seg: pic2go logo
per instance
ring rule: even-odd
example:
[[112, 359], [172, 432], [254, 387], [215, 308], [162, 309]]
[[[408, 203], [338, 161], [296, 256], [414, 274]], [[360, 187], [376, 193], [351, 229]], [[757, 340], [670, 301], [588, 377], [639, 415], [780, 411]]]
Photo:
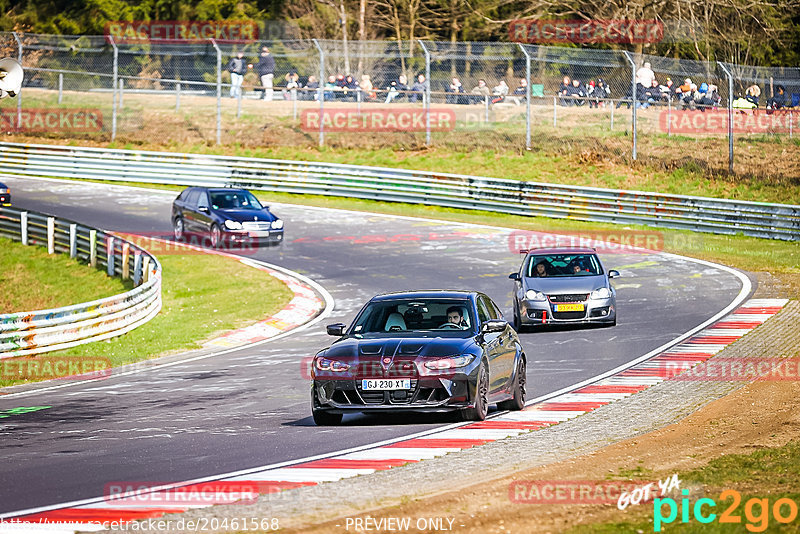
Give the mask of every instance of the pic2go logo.
[[[794, 501], [788, 498], [777, 499], [770, 508], [768, 498], [751, 498], [745, 503], [744, 514], [747, 521], [745, 527], [750, 532], [762, 532], [769, 527], [770, 512], [778, 523], [787, 524], [795, 520], [798, 515], [798, 506]], [[681, 491], [684, 496], [681, 500], [680, 509], [682, 523], [690, 523], [690, 509], [696, 521], [705, 524], [712, 523], [718, 516], [710, 510], [717, 507], [717, 502], [709, 498], [702, 498], [696, 501], [692, 507], [688, 498], [689, 490], [685, 489]], [[654, 532], [661, 532], [663, 524], [669, 524], [677, 520], [678, 510], [678, 505], [673, 498], [655, 498], [653, 502], [654, 512]], [[742, 524], [742, 518], [736, 512], [741, 502], [741, 494], [735, 490], [725, 490], [718, 495], [721, 502], [732, 498], [732, 502], [719, 517], [718, 523]], [[665, 505], [668, 509], [668, 513], [664, 517]]]

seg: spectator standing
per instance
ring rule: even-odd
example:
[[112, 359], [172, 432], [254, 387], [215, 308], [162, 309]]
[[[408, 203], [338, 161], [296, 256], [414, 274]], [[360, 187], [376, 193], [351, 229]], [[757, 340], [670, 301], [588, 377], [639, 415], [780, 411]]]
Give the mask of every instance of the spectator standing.
[[653, 71], [649, 62], [645, 62], [641, 68], [637, 70], [636, 75], [636, 83], [641, 84], [646, 88], [652, 87], [653, 80], [655, 80], [655, 75]]
[[244, 53], [240, 51], [236, 56], [229, 61], [227, 68], [231, 76], [230, 98], [237, 98], [241, 96], [241, 88], [244, 75], [247, 71], [247, 65], [244, 59]]
[[270, 53], [268, 47], [264, 46], [262, 48], [258, 63], [254, 67], [252, 64], [247, 67], [253, 68], [259, 77], [262, 88], [263, 94], [262, 98], [268, 101], [273, 101], [273, 84], [275, 64], [274, 58]]

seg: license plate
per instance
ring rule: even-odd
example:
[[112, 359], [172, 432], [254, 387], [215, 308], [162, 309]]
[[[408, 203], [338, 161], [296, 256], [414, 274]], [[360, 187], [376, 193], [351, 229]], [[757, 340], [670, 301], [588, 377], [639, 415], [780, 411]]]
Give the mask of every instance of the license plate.
[[267, 231], [251, 231], [249, 232], [248, 233], [249, 237], [254, 238], [269, 237], [271, 232]]
[[567, 304], [555, 304], [555, 311], [559, 312], [578, 311], [584, 311], [584, 303], [569, 303]]
[[411, 389], [410, 379], [362, 379], [362, 390], [394, 390]]

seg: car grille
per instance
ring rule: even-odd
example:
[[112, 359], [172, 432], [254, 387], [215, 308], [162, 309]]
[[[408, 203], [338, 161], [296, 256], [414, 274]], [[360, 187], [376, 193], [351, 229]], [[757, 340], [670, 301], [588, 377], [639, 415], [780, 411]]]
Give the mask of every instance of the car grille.
[[265, 231], [271, 229], [271, 222], [267, 221], [248, 221], [242, 223], [244, 230], [251, 231]]
[[584, 311], [572, 311], [568, 312], [552, 312], [553, 319], [564, 320], [570, 320], [581, 319], [585, 318], [586, 312]]
[[557, 303], [564, 303], [585, 302], [588, 298], [589, 294], [562, 294], [558, 295], [548, 295], [550, 302]]

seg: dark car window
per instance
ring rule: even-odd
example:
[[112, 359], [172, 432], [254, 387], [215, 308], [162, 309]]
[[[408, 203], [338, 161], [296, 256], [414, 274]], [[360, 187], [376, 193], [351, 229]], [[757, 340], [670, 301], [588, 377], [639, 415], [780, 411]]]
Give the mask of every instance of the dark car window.
[[247, 191], [211, 191], [210, 194], [212, 206], [216, 209], [234, 209], [261, 210], [263, 207], [255, 196], [251, 193]]
[[184, 200], [188, 206], [193, 207], [197, 206], [197, 202], [199, 195], [199, 190], [193, 189], [187, 192]]
[[209, 206], [208, 199], [208, 195], [206, 191], [199, 191], [199, 197], [197, 203], [198, 208], [202, 208], [203, 207], [208, 208]]
[[[356, 319], [352, 328], [352, 334], [357, 335], [379, 334], [384, 335], [403, 335], [409, 332], [421, 333], [434, 332], [437, 336], [452, 332], [463, 334], [472, 330], [475, 320], [472, 314], [470, 301], [465, 299], [422, 298], [379, 300], [368, 303]], [[461, 317], [460, 323], [450, 323], [447, 316], [456, 311]]]
[[490, 306], [490, 310], [493, 311], [496, 319], [504, 319], [504, 317], [502, 313], [496, 305], [491, 299], [487, 299]]
[[530, 277], [540, 277], [538, 265], [544, 265], [545, 276], [552, 277], [562, 277], [585, 276], [599, 275], [603, 274], [603, 270], [596, 255], [592, 254], [549, 254], [545, 255], [531, 255], [526, 269], [525, 276]]
[[483, 323], [491, 318], [491, 316], [483, 297], [480, 297], [477, 302], [478, 314], [479, 323]]

